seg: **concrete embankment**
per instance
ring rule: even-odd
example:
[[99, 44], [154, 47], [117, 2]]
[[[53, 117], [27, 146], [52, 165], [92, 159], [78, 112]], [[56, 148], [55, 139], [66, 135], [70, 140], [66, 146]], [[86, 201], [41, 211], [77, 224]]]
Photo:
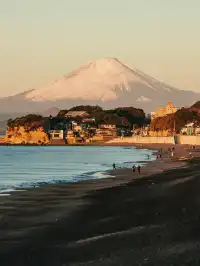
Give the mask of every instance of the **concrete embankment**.
[[111, 143], [115, 144], [120, 143], [147, 144], [162, 144], [160, 143], [167, 144], [181, 144], [196, 145], [200, 145], [200, 136], [193, 136], [175, 135], [177, 136], [161, 137], [142, 137], [140, 136], [126, 137], [122, 139], [120, 138], [116, 138], [109, 141], [106, 143]]
[[200, 136], [186, 136], [182, 135], [180, 136], [176, 136], [175, 138], [175, 142], [178, 144], [185, 144], [196, 145], [200, 145]]
[[106, 143], [129, 143], [146, 144], [162, 143], [171, 144], [175, 144], [174, 137], [148, 137], [135, 136], [131, 137], [126, 137], [122, 139], [120, 138], [116, 138], [109, 141]]

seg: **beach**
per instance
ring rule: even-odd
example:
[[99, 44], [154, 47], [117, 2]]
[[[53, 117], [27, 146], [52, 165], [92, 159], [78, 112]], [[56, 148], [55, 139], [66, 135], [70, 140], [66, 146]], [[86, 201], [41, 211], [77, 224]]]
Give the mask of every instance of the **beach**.
[[[117, 169], [108, 173], [113, 177], [95, 180], [90, 180], [74, 183], [49, 185], [11, 193], [9, 197], [0, 197], [0, 265], [34, 266], [45, 265], [51, 266], [78, 265], [168, 265], [200, 265], [199, 219], [200, 215], [200, 199], [199, 146], [191, 153], [195, 158], [185, 161], [171, 160], [168, 156], [167, 149], [173, 145], [158, 145], [138, 145], [138, 148], [158, 149], [163, 148], [164, 152], [160, 159], [150, 162], [141, 169], [141, 175], [134, 173], [129, 169]], [[176, 157], [187, 157], [190, 151], [187, 146], [176, 145]]]

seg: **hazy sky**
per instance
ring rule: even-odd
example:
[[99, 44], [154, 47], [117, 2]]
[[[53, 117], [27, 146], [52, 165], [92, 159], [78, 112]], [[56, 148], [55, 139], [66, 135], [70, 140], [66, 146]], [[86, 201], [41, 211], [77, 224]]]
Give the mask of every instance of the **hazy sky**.
[[120, 60], [174, 86], [185, 89], [192, 89], [200, 92], [200, 0], [195, 0], [0, 0], [0, 97], [49, 84], [56, 79], [91, 60], [101, 57], [116, 57]]

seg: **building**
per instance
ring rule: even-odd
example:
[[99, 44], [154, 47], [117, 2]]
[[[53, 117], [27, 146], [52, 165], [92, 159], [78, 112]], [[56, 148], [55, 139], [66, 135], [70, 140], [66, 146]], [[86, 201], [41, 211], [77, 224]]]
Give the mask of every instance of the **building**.
[[96, 136], [100, 135], [104, 137], [107, 136], [116, 136], [116, 131], [111, 130], [107, 129], [96, 129], [96, 134], [94, 135], [98, 135]]
[[186, 135], [192, 135], [194, 132], [194, 123], [192, 122], [193, 123], [189, 123], [184, 126], [181, 130], [181, 134]]
[[85, 118], [89, 117], [89, 114], [85, 111], [69, 111], [66, 115], [65, 113], [65, 117], [68, 118], [74, 118], [78, 117]]
[[193, 123], [189, 123], [187, 124], [182, 128], [180, 133], [184, 135], [200, 135], [200, 127], [198, 123], [197, 123], [191, 122]]
[[133, 136], [137, 135], [144, 136], [148, 136], [149, 134], [149, 126], [144, 126], [139, 128], [133, 127], [133, 130], [131, 131]]
[[98, 127], [101, 129], [105, 129], [114, 130], [116, 129], [116, 125], [110, 124], [102, 124]]
[[64, 139], [64, 131], [62, 130], [50, 130], [50, 138], [53, 139]]
[[156, 111], [151, 113], [151, 120], [152, 120], [158, 117], [162, 117], [167, 115], [172, 114], [177, 112], [179, 108], [174, 106], [175, 105], [171, 102], [168, 102], [167, 106], [165, 107], [159, 107]]
[[82, 118], [82, 123], [95, 123], [96, 119], [95, 121], [95, 118], [84, 118], [83, 120]]

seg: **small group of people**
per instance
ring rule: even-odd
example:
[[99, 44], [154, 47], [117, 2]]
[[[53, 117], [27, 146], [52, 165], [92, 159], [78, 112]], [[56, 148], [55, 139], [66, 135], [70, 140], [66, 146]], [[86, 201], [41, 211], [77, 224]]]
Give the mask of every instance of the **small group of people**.
[[139, 164], [137, 167], [134, 165], [132, 167], [132, 171], [135, 172], [137, 168], [138, 174], [140, 174], [141, 170], [141, 168]]
[[168, 148], [168, 150], [169, 152], [174, 151], [175, 151], [175, 147], [173, 146], [172, 148]]
[[162, 154], [161, 153], [156, 156], [157, 159], [162, 158]]
[[168, 152], [169, 156], [174, 157], [175, 155], [175, 147], [171, 147], [173, 148], [168, 148]]
[[195, 145], [190, 145], [190, 148], [194, 150], [196, 147]]
[[162, 158], [163, 150], [163, 149], [162, 147], [156, 157], [157, 159]]
[[[134, 164], [132, 167], [132, 171], [135, 172], [137, 168], [138, 174], [140, 174], [141, 170], [141, 166], [139, 165], [136, 167]], [[113, 163], [113, 170], [116, 170], [116, 165], [117, 164]]]

